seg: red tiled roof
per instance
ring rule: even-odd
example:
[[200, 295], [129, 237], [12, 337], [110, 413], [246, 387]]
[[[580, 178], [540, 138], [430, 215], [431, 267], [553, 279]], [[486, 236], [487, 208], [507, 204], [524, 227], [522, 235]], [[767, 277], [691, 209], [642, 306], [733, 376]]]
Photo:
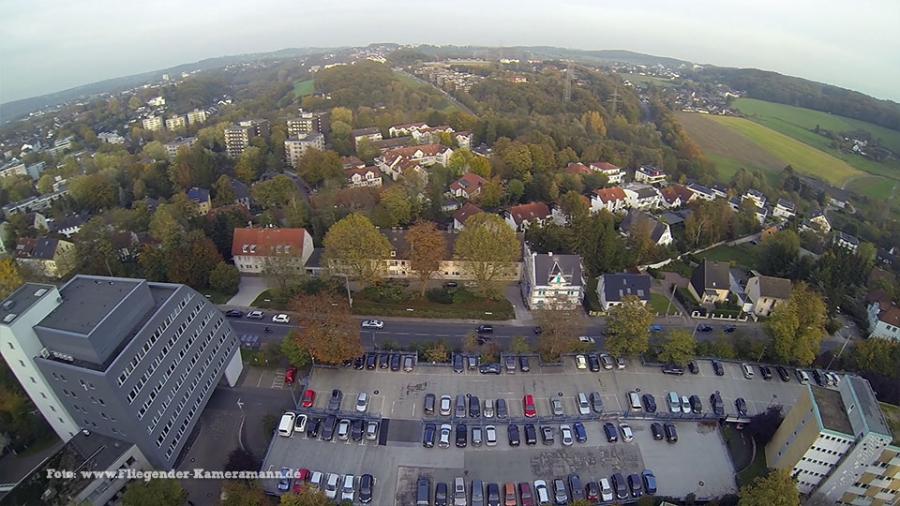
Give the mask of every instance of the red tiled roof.
[[412, 128], [428, 128], [427, 123], [421, 122], [416, 123], [411, 123], [395, 125], [390, 128], [401, 130], [408, 130]]
[[379, 176], [380, 172], [378, 168], [369, 166], [367, 167], [357, 168], [345, 169], [345, 174], [347, 178], [349, 178], [357, 174], [363, 177], [368, 173], [371, 172], [378, 176]]
[[286, 255], [298, 256], [302, 255], [304, 239], [307, 232], [301, 228], [235, 228], [234, 233], [232, 251], [232, 256], [263, 256]]
[[889, 309], [881, 311], [878, 317], [880, 320], [888, 324], [896, 327], [900, 327], [900, 308], [894, 307], [889, 308]]
[[567, 173], [574, 174], [590, 174], [591, 170], [588, 167], [581, 163], [575, 162], [570, 162], [564, 169]]
[[619, 187], [612, 187], [610, 188], [604, 188], [595, 190], [594, 192], [603, 202], [618, 201], [622, 201], [626, 200], [626, 196], [623, 189]]
[[680, 196], [676, 190], [670, 186], [661, 189], [660, 192], [664, 200], [670, 204], [674, 203]]
[[515, 206], [507, 210], [514, 220], [518, 225], [527, 220], [544, 219], [551, 214], [549, 207], [546, 203], [540, 202], [532, 202], [532, 203]]
[[622, 170], [618, 167], [608, 162], [595, 162], [590, 164], [590, 168], [594, 170], [605, 171], [617, 171]]
[[467, 202], [464, 206], [455, 212], [453, 216], [456, 221], [464, 225], [468, 218], [476, 214], [482, 213], [484, 211], [477, 206], [469, 202]]
[[468, 193], [479, 190], [487, 181], [479, 175], [472, 173], [467, 173], [461, 177], [450, 185], [451, 190], [455, 191], [460, 189], [464, 190]]

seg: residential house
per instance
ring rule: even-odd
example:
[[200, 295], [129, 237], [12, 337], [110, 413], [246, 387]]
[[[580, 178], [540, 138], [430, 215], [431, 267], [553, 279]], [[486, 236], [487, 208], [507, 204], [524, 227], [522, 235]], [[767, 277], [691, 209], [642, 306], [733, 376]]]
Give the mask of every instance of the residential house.
[[577, 255], [561, 255], [550, 253], [544, 254], [532, 253], [526, 245], [525, 250], [521, 289], [526, 306], [531, 309], [568, 310], [577, 308], [581, 305], [584, 295], [585, 280], [583, 279], [581, 257]]
[[380, 131], [377, 127], [369, 127], [365, 128], [357, 129], [351, 131], [351, 138], [353, 141], [354, 148], [356, 147], [358, 142], [362, 139], [367, 139], [370, 141], [378, 141], [382, 140], [382, 135]]
[[61, 199], [70, 193], [66, 188], [48, 194], [33, 196], [17, 202], [7, 204], [2, 207], [2, 211], [7, 218], [13, 214], [24, 213], [39, 211], [44, 211], [51, 208], [54, 202]]
[[823, 234], [828, 234], [831, 230], [831, 226], [829, 221], [822, 210], [815, 210], [810, 216], [808, 223], [804, 223], [806, 227]]
[[591, 170], [584, 164], [580, 162], [569, 162], [565, 168], [563, 169], [566, 173], [574, 175], [581, 175], [581, 176], [590, 174]]
[[252, 274], [260, 274], [268, 271], [279, 272], [289, 272], [304, 273], [305, 265], [313, 251], [313, 243], [311, 235], [304, 228], [235, 228], [232, 246], [233, 263], [241, 273]]
[[670, 226], [645, 213], [634, 210], [630, 210], [620, 225], [620, 231], [625, 237], [629, 236], [640, 227], [646, 227], [654, 244], [664, 247], [673, 243], [673, 237], [671, 231]]
[[190, 137], [182, 138], [180, 137], [172, 142], [164, 144], [169, 160], [174, 160], [177, 155], [178, 151], [182, 148], [190, 149], [197, 141], [197, 137]]
[[451, 134], [455, 131], [451, 127], [444, 125], [445, 126], [431, 127], [411, 131], [410, 135], [418, 144], [441, 143], [441, 134]]
[[503, 212], [503, 217], [508, 224], [518, 232], [524, 232], [530, 225], [546, 221], [551, 215], [551, 211], [548, 205], [542, 202], [531, 202], [531, 203], [514, 206]]
[[56, 220], [56, 219], [47, 220], [46, 224], [46, 228], [51, 232], [66, 236], [68, 238], [70, 238], [81, 229], [82, 226], [90, 219], [89, 215], [83, 213], [81, 214], [72, 214]]
[[403, 137], [389, 138], [371, 142], [372, 147], [378, 150], [382, 153], [390, 149], [403, 147], [407, 147], [412, 145], [417, 144], [411, 136], [405, 136]]
[[651, 277], [646, 274], [618, 273], [610, 273], [599, 276], [597, 287], [597, 294], [603, 311], [608, 311], [613, 307], [622, 303], [625, 297], [630, 296], [636, 297], [642, 305], [646, 305], [650, 301], [651, 295]]
[[645, 210], [650, 209], [655, 209], [661, 206], [662, 197], [659, 191], [654, 187], [646, 184], [630, 183], [623, 188], [626, 196], [626, 206], [629, 208], [641, 209]]
[[602, 208], [610, 212], [617, 212], [626, 210], [628, 199], [623, 189], [619, 187], [611, 187], [594, 190], [591, 199], [591, 212], [599, 212]]
[[340, 158], [342, 165], [343, 169], [360, 169], [366, 166], [365, 162], [355, 156], [343, 156]]
[[[397, 229], [381, 231], [391, 245], [390, 257], [385, 260], [382, 272], [385, 277], [397, 279], [405, 279], [416, 278], [418, 273], [411, 268], [410, 259], [410, 249], [406, 238], [407, 230]], [[457, 258], [455, 251], [456, 241], [459, 235], [451, 232], [442, 232], [445, 239], [446, 249], [443, 253], [443, 258], [436, 272], [432, 273], [432, 279], [451, 280], [464, 280], [475, 279], [474, 272], [474, 266], [468, 261]], [[521, 270], [521, 258], [515, 261], [501, 264], [497, 266], [497, 273], [496, 281], [513, 281], [519, 279]], [[340, 270], [340, 266], [335, 266], [333, 262], [330, 267]]]
[[642, 166], [635, 170], [634, 180], [637, 182], [652, 185], [664, 184], [666, 180], [666, 175], [663, 171], [651, 166]]
[[858, 238], [850, 234], [845, 233], [841, 231], [836, 231], [833, 240], [834, 244], [838, 246], [846, 249], [853, 253], [857, 252], [860, 242]]
[[27, 175], [26, 164], [17, 158], [13, 158], [13, 159], [6, 163], [0, 166], [0, 178], [17, 175]]
[[709, 188], [714, 194], [718, 198], [728, 198], [728, 189], [720, 184], [715, 184]]
[[462, 131], [453, 133], [453, 138], [456, 142], [459, 148], [464, 149], [471, 149], [472, 145], [474, 141], [474, 133], [467, 131]]
[[624, 180], [624, 171], [615, 165], [608, 162], [594, 162], [589, 164], [589, 169], [592, 171], [598, 172], [607, 176], [608, 182], [610, 184], [621, 184]]
[[793, 218], [796, 214], [796, 206], [792, 201], [781, 198], [779, 198], [776, 204], [773, 209], [772, 214], [775, 217], [787, 219]]
[[765, 195], [761, 192], [755, 189], [749, 189], [742, 195], [741, 200], [752, 200], [756, 207], [761, 208], [765, 206], [767, 200]]
[[768, 317], [777, 307], [785, 303], [790, 296], [792, 289], [791, 281], [788, 279], [761, 275], [757, 275], [750, 278], [747, 282], [745, 291], [752, 305], [752, 313], [758, 316]]
[[361, 168], [353, 168], [345, 169], [344, 171], [349, 187], [355, 188], [362, 187], [382, 187], [382, 178], [381, 173], [375, 166], [365, 166]]
[[97, 138], [102, 142], [110, 144], [124, 144], [125, 140], [124, 137], [113, 132], [102, 132], [97, 134]]
[[702, 304], [713, 304], [719, 302], [725, 302], [730, 294], [731, 280], [730, 267], [727, 262], [716, 262], [705, 260], [693, 271], [688, 287], [688, 291]]
[[67, 241], [45, 237], [37, 238], [20, 238], [16, 247], [15, 258], [18, 265], [28, 271], [47, 278], [61, 278], [68, 274], [75, 266], [75, 255], [74, 244]]
[[465, 174], [454, 182], [450, 184], [449, 193], [454, 197], [469, 200], [479, 196], [483, 187], [487, 182], [485, 179], [477, 174], [469, 172]]
[[716, 193], [711, 189], [705, 186], [701, 185], [697, 183], [691, 183], [687, 185], [687, 189], [699, 198], [703, 200], [711, 201], [716, 198]]
[[867, 305], [867, 311], [869, 327], [869, 337], [888, 339], [896, 341], [900, 341], [900, 310], [884, 292], [879, 290], [871, 293], [866, 297]]
[[454, 213], [453, 218], [453, 230], [458, 231], [463, 229], [467, 220], [473, 215], [484, 212], [483, 210], [471, 202], [466, 202], [461, 208]]
[[249, 210], [252, 204], [252, 198], [250, 188], [243, 182], [235, 178], [229, 177], [230, 186], [235, 195], [235, 203]]
[[198, 205], [198, 211], [200, 215], [206, 215], [211, 208], [211, 199], [209, 190], [197, 187], [191, 187], [187, 193], [188, 199]]
[[311, 148], [322, 150], [325, 146], [324, 135], [318, 132], [310, 132], [312, 133], [303, 134], [290, 137], [284, 141], [285, 155], [287, 162], [296, 170], [299, 166], [300, 160], [306, 151]]
[[404, 174], [414, 171], [425, 174], [423, 168], [436, 164], [447, 165], [453, 152], [451, 148], [438, 144], [426, 144], [407, 147], [391, 149], [384, 152], [380, 157], [376, 158], [376, 163], [381, 171], [396, 181]]
[[429, 129], [429, 124], [422, 122], [410, 123], [391, 126], [388, 131], [389, 137], [394, 138], [394, 137], [409, 136], [414, 132], [417, 132], [423, 129]]
[[165, 120], [165, 125], [167, 130], [171, 130], [182, 129], [186, 128], [187, 124], [187, 119], [186, 115], [175, 115]]

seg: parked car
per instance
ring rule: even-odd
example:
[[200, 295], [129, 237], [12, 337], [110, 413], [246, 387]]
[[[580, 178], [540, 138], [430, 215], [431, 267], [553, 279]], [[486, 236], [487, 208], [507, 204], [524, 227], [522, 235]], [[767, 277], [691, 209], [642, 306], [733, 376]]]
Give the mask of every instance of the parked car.
[[585, 499], [591, 503], [591, 504], [595, 504], [601, 500], [600, 489], [598, 482], [594, 481], [589, 481], [585, 486]]
[[467, 403], [465, 395], [459, 393], [456, 397], [455, 405], [454, 418], [465, 418], [467, 413]]
[[375, 482], [374, 477], [370, 474], [363, 474], [360, 479], [359, 488], [359, 501], [364, 504], [370, 503], [372, 500], [374, 492], [374, 486]]
[[652, 495], [656, 494], [657, 490], [656, 480], [655, 476], [652, 471], [648, 470], [644, 470], [642, 473], [643, 484], [644, 486], [644, 490], [648, 495]]
[[576, 403], [578, 408], [579, 414], [584, 415], [590, 414], [591, 410], [587, 395], [583, 392], [579, 392], [576, 397]]
[[650, 326], [650, 332], [655, 333], [659, 333], [664, 331], [662, 330], [664, 330], [662, 326], [658, 324], [655, 324]]
[[684, 375], [684, 369], [680, 367], [673, 364], [667, 364], [662, 367], [662, 371], [664, 374], [679, 375]]
[[553, 428], [551, 426], [543, 425], [540, 428], [541, 437], [543, 445], [553, 445], [555, 441], [554, 436]]
[[426, 393], [424, 400], [424, 411], [425, 415], [432, 416], [435, 412], [436, 399], [435, 394], [431, 393]]
[[520, 435], [518, 426], [515, 424], [509, 424], [507, 429], [508, 433], [508, 442], [510, 446], [520, 446]]
[[688, 396], [684, 395], [682, 395], [681, 400], [681, 410], [683, 414], [688, 414], [692, 413], [692, 411], [689, 400]]
[[471, 498], [472, 506], [485, 506], [484, 483], [480, 480], [472, 480], [471, 485]]
[[787, 369], [782, 366], [778, 366], [777, 365], [776, 370], [780, 378], [783, 382], [789, 382], [790, 380], [790, 376]]
[[652, 394], [647, 393], [642, 395], [642, 400], [646, 413], [655, 413], [657, 409], [657, 404], [656, 406], [655, 400]]
[[484, 427], [485, 444], [490, 447], [492, 446], [496, 446], [497, 442], [497, 438], [496, 427], [493, 425], [488, 425]]
[[590, 400], [591, 408], [594, 412], [598, 414], [602, 413], [603, 409], [603, 404], [601, 395], [597, 392], [592, 392], [590, 395]]
[[636, 474], [630, 474], [627, 479], [631, 492], [631, 496], [635, 498], [643, 496], [643, 481], [640, 475]]
[[573, 502], [583, 500], [585, 499], [585, 490], [579, 475], [574, 473], [568, 474], [568, 481], [570, 493], [570, 500]]
[[454, 354], [452, 362], [453, 367], [453, 371], [457, 373], [462, 373], [464, 370], [464, 362], [462, 354]]
[[529, 360], [527, 356], [520, 356], [519, 359], [519, 367], [521, 372], [529, 372], [530, 370], [530, 365]]
[[723, 329], [725, 333], [731, 333], [735, 332], [737, 327], [734, 325], [727, 325], [729, 326], [725, 326], [724, 329]]
[[504, 357], [505, 370], [507, 374], [515, 374], [517, 365], [515, 356], [508, 355]]
[[628, 487], [626, 481], [624, 477], [621, 473], [616, 473], [612, 475], [612, 482], [614, 490], [615, 490], [616, 498], [621, 500], [629, 498], [629, 492]]
[[622, 370], [626, 368], [626, 362], [624, 357], [620, 356], [616, 358], [616, 363], [617, 369]]
[[362, 413], [366, 412], [368, 405], [368, 393], [362, 392], [358, 394], [356, 402], [355, 408], [357, 412]]
[[336, 499], [337, 497], [340, 475], [334, 473], [328, 474], [325, 484], [325, 494], [327, 498], [332, 499]]
[[710, 332], [714, 329], [709, 325], [705, 324], [701, 324], [697, 326], [697, 330], [700, 332]]
[[481, 412], [480, 401], [478, 397], [473, 395], [469, 395], [468, 402], [468, 414], [470, 418], [478, 418], [481, 416]]
[[374, 353], [370, 353], [366, 355], [365, 368], [368, 370], [372, 370], [376, 369], [378, 356]]
[[300, 494], [304, 489], [307, 481], [310, 479], [311, 473], [309, 469], [302, 468], [297, 471], [293, 481], [294, 481], [293, 486], [291, 490], [293, 494]]
[[311, 419], [310, 419], [307, 425], [306, 432], [307, 438], [311, 438], [310, 439], [318, 437], [321, 428], [323, 424], [323, 419], [316, 417]]
[[595, 339], [592, 337], [583, 335], [578, 337], [579, 341], [582, 343], [595, 344]]
[[710, 403], [714, 413], [718, 416], [725, 416], [724, 405], [721, 398], [721, 394], [717, 391], [710, 395]]
[[588, 361], [589, 370], [593, 372], [599, 372], [601, 367], [598, 355], [593, 353], [587, 355]]
[[460, 477], [456, 477], [454, 480], [453, 501], [453, 506], [467, 506], [467, 502], [466, 497], [467, 496], [464, 478]]
[[522, 506], [535, 506], [535, 499], [530, 484], [526, 482], [520, 482], [518, 485], [519, 496], [521, 501]]
[[667, 442], [673, 443], [677, 442], [678, 438], [676, 427], [673, 423], [664, 423], [664, 431], [666, 435]]
[[339, 440], [348, 440], [350, 433], [350, 419], [341, 419], [338, 425], [337, 430], [337, 436]]
[[578, 421], [579, 422], [574, 422], [572, 426], [576, 441], [580, 443], [585, 443], [587, 440], [587, 435], [586, 430], [582, 422]]
[[492, 374], [497, 375], [501, 374], [501, 368], [500, 364], [496, 363], [490, 364], [484, 364], [479, 367], [479, 372], [482, 374]]
[[714, 360], [713, 359], [712, 364], [714, 371], [717, 376], [723, 376], [724, 374], [724, 368], [721, 362]]
[[691, 410], [694, 414], [700, 414], [702, 411], [702, 405], [700, 397], [697, 395], [691, 395], [689, 398], [689, 402]]
[[452, 407], [452, 398], [448, 395], [442, 395], [440, 399], [440, 412], [439, 410], [441, 416], [450, 416]]
[[550, 494], [549, 490], [545, 481], [541, 480], [536, 480], [534, 483], [534, 489], [535, 495], [537, 499], [538, 504], [542, 506], [550, 504]]
[[342, 391], [338, 389], [334, 389], [331, 394], [327, 408], [327, 411], [332, 412], [336, 412], [340, 410], [342, 399]]
[[623, 435], [623, 439], [625, 442], [629, 442], [633, 441], [634, 437], [632, 430], [628, 424], [624, 423], [620, 423], [619, 426]]
[[501, 398], [496, 400], [495, 405], [496, 417], [502, 419], [506, 419], [508, 416], [508, 412], [506, 400]]
[[688, 362], [688, 368], [691, 374], [697, 374], [699, 373], [699, 369], [698, 364], [694, 361], [692, 360]]
[[436, 425], [433, 423], [426, 423], [424, 427], [423, 436], [423, 447], [432, 448], [434, 445], [436, 433]]
[[746, 379], [752, 379], [755, 375], [754, 371], [752, 369], [748, 364], [744, 363], [741, 364], [741, 369], [743, 374]]
[[420, 476], [417, 481], [416, 490], [416, 506], [431, 506], [431, 481], [429, 477], [424, 476]]
[[361, 327], [364, 329], [384, 329], [384, 322], [380, 320], [365, 320], [361, 322]]
[[771, 380], [773, 376], [771, 369], [767, 366], [759, 366], [760, 373], [762, 376], [764, 380]]
[[482, 446], [483, 440], [483, 429], [479, 426], [473, 426], [471, 432], [471, 442], [473, 446], [478, 447]]
[[378, 430], [380, 425], [378, 421], [369, 421], [366, 423], [365, 436], [366, 440], [375, 440], [378, 434]]
[[436, 484], [435, 491], [435, 506], [449, 506], [449, 491], [448, 486], [445, 482], [440, 482]]
[[533, 395], [529, 394], [526, 394], [523, 399], [524, 412], [524, 416], [530, 418], [536, 416], [536, 410]]
[[449, 448], [450, 444], [450, 433], [452, 429], [450, 424], [442, 424], [440, 428], [439, 439], [438, 445], [442, 448]]
[[605, 422], [603, 426], [605, 434], [607, 439], [610, 443], [618, 441], [618, 433], [615, 425], [610, 422]]
[[386, 353], [383, 353], [378, 355], [378, 365], [379, 369], [386, 369], [389, 367], [390, 363], [390, 355]]
[[553, 416], [561, 416], [565, 415], [563, 405], [561, 399], [557, 398], [551, 398], [550, 401], [551, 412]]
[[493, 418], [495, 414], [494, 409], [494, 399], [485, 399], [484, 403], [483, 416], [486, 418]]
[[292, 469], [286, 467], [282, 467], [279, 472], [280, 477], [277, 483], [278, 490], [287, 492], [291, 487], [293, 473]]
[[468, 429], [465, 423], [459, 423], [456, 428], [455, 445], [459, 448], [465, 448], [467, 445]]
[[554, 479], [553, 482], [553, 490], [555, 503], [558, 505], [565, 505], [569, 503], [569, 498], [566, 487], [565, 482], [561, 479]]
[[406, 372], [412, 372], [414, 367], [414, 360], [413, 356], [405, 356], [403, 362], [403, 370]]
[[284, 385], [291, 385], [295, 382], [297, 371], [297, 367], [290, 367], [286, 369], [284, 376]]
[[537, 433], [535, 425], [530, 423], [528, 424], [524, 424], [524, 430], [526, 446], [527, 445], [531, 446], [536, 444], [537, 438]]
[[295, 419], [294, 424], [294, 431], [301, 433], [305, 432], [307, 424], [308, 419], [307, 415], [303, 414], [298, 414]]
[[390, 361], [390, 370], [394, 372], [400, 371], [401, 366], [401, 356], [398, 354], [391, 354]]
[[503, 488], [504, 492], [504, 506], [518, 506], [518, 504], [515, 484], [511, 482], [505, 483]]
[[244, 314], [242, 311], [234, 309], [230, 310], [228, 310], [224, 313], [226, 317], [237, 318], [242, 318]]
[[599, 357], [603, 368], [607, 370], [614, 369], [615, 365], [613, 358], [609, 354], [605, 353], [601, 353]]
[[747, 416], [747, 406], [746, 402], [743, 398], [739, 397], [735, 400], [735, 405], [739, 416], [743, 417]]
[[664, 439], [664, 435], [663, 431], [662, 424], [658, 422], [651, 422], [651, 432], [654, 440], [660, 440]]
[[494, 483], [489, 483], [487, 486], [487, 502], [488, 506], [500, 506], [500, 489], [498, 484]]
[[600, 500], [606, 502], [610, 502], [614, 500], [614, 493], [610, 483], [610, 480], [606, 478], [602, 478], [599, 483], [600, 489]]
[[353, 474], [348, 474], [344, 476], [341, 489], [341, 502], [348, 501], [353, 502], [355, 498], [355, 478]]
[[585, 355], [579, 354], [575, 356], [575, 364], [577, 369], [587, 369], [587, 361]]

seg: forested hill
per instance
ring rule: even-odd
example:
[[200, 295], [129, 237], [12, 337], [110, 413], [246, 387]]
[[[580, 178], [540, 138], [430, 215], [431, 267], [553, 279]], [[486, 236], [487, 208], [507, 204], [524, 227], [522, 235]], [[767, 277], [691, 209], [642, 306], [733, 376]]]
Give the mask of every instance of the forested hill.
[[878, 99], [852, 90], [768, 71], [720, 67], [706, 67], [701, 70], [684, 75], [698, 80], [724, 83], [735, 89], [746, 91], [749, 97], [817, 110], [868, 122], [896, 130], [900, 130], [900, 104], [892, 101]]

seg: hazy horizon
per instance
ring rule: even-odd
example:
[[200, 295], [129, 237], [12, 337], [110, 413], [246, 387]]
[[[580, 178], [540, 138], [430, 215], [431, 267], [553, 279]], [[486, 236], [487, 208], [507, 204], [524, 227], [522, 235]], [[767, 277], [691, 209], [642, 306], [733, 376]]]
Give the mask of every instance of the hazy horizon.
[[479, 3], [465, 0], [423, 8], [420, 4], [388, 0], [375, 4], [352, 0], [338, 4], [305, 6], [302, 10], [283, 0], [262, 0], [251, 7], [235, 0], [183, 4], [174, 0], [135, 4], [101, 0], [88, 0], [71, 4], [53, 0], [13, 0], [2, 7], [4, 36], [0, 40], [0, 103], [38, 96], [109, 79], [153, 71], [221, 56], [267, 52], [294, 47], [366, 46], [372, 42], [472, 46], [552, 46], [588, 50], [619, 49], [726, 67], [754, 67], [852, 89], [879, 98], [900, 101], [900, 66], [895, 58], [900, 52], [900, 37], [895, 29], [900, 17], [900, 3], [889, 0], [862, 0], [849, 13], [845, 3], [799, 0], [786, 5], [776, 0], [696, 1], [687, 9], [667, 0], [648, 0], [630, 6], [608, 1], [570, 0], [553, 5], [535, 1]]

